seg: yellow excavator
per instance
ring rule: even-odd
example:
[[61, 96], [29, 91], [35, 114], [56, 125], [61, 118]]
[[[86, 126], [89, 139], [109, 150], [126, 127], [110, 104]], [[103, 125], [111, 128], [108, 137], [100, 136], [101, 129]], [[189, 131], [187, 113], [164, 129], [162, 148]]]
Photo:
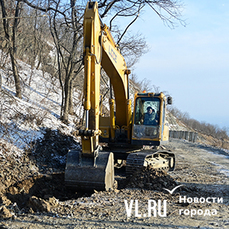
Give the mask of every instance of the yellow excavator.
[[[84, 48], [84, 95], [85, 127], [77, 131], [82, 141], [82, 150], [72, 150], [68, 152], [65, 173], [65, 181], [66, 185], [77, 189], [90, 190], [108, 190], [113, 188], [115, 183], [114, 174], [114, 166], [116, 162], [125, 161], [127, 176], [131, 175], [136, 169], [151, 165], [153, 168], [161, 170], [173, 170], [175, 165], [175, 158], [174, 154], [161, 147], [164, 143], [168, 142], [169, 130], [166, 120], [166, 105], [172, 103], [172, 97], [167, 97], [162, 93], [136, 93], [134, 100], [134, 108], [132, 113], [131, 102], [129, 98], [129, 77], [130, 71], [114, 40], [108, 27], [101, 22], [98, 11], [98, 2], [88, 2], [85, 10], [84, 19]], [[111, 94], [109, 101], [110, 107], [109, 117], [104, 117], [101, 112], [100, 95], [100, 85], [101, 67], [103, 68], [110, 79], [111, 87], [110, 86]], [[106, 147], [101, 148], [101, 143], [105, 143]]]

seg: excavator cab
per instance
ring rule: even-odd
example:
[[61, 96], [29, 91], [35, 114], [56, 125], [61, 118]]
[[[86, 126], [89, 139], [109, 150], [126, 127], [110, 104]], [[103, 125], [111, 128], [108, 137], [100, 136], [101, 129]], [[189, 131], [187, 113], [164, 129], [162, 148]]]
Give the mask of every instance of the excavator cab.
[[167, 100], [163, 93], [138, 93], [135, 97], [135, 104], [133, 116], [132, 137], [132, 145], [147, 145], [158, 146], [168, 141], [169, 129], [165, 117], [166, 108]]

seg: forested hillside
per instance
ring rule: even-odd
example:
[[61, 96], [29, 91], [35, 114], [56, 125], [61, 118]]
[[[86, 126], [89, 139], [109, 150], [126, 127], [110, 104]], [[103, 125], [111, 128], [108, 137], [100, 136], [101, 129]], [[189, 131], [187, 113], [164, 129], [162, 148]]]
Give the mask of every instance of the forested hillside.
[[[2, 23], [0, 23], [0, 79], [2, 97], [1, 102], [1, 133], [2, 138], [17, 145], [29, 147], [30, 143], [41, 136], [46, 128], [57, 129], [72, 134], [77, 126], [82, 123], [83, 113], [82, 103], [83, 71], [83, 52], [82, 48], [83, 14], [87, 1], [46, 1], [40, 0], [35, 2], [26, 0], [20, 1], [12, 1], [0, 0], [0, 16]], [[114, 37], [130, 69], [147, 50], [147, 45], [142, 35], [131, 32], [131, 24], [135, 22], [145, 6], [149, 4], [160, 16], [162, 20], [172, 26], [177, 22], [182, 22], [180, 11], [181, 6], [174, 1], [166, 1], [159, 3], [152, 1], [135, 1], [124, 1], [123, 3], [106, 1], [98, 1], [101, 19], [108, 23]], [[189, 129], [193, 131], [197, 131], [216, 139], [222, 143], [217, 145], [225, 146], [228, 138], [226, 130], [217, 127], [206, 123], [201, 123], [188, 117], [189, 116], [172, 107], [168, 116], [171, 129]], [[139, 81], [137, 76], [131, 75], [130, 98], [133, 99], [135, 92], [146, 89], [158, 92], [158, 88], [145, 80]], [[103, 101], [103, 114], [108, 112], [108, 98], [110, 88], [108, 79], [104, 71], [102, 71], [101, 84], [101, 93]], [[132, 18], [127, 20], [125, 26], [118, 26], [118, 18]], [[166, 10], [170, 12], [170, 18], [165, 16]]]

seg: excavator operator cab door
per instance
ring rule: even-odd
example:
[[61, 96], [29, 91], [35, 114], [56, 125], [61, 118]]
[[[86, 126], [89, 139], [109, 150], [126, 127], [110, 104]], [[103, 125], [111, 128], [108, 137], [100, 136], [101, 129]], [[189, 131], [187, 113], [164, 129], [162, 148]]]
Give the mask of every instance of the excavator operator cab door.
[[162, 92], [158, 94], [152, 93], [145, 93], [143, 94], [137, 94], [135, 97], [135, 106], [133, 116], [132, 140], [132, 144], [137, 145], [160, 145], [161, 141], [163, 138], [163, 132], [165, 120], [165, 97]]

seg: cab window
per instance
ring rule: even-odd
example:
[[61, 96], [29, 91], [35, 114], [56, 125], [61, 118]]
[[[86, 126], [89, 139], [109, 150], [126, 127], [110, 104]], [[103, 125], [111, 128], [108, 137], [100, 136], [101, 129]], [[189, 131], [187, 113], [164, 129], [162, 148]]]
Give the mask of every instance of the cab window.
[[140, 97], [136, 99], [135, 116], [135, 124], [138, 125], [154, 125], [152, 126], [158, 125], [159, 121], [160, 100], [159, 98], [149, 97], [142, 98], [144, 97]]

